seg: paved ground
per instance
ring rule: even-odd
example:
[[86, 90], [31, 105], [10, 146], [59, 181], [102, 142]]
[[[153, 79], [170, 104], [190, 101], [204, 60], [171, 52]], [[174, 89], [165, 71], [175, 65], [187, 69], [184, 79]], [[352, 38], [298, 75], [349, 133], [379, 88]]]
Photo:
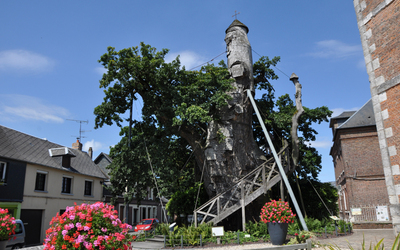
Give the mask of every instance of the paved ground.
[[368, 250], [370, 245], [375, 246], [383, 238], [383, 243], [386, 249], [391, 249], [392, 246], [395, 240], [395, 236], [392, 229], [355, 229], [353, 234], [347, 236], [343, 236], [336, 238], [332, 238], [320, 240], [320, 243], [324, 245], [331, 245], [340, 247], [342, 249], [349, 249], [349, 244], [355, 249], [361, 249], [361, 245], [364, 238], [366, 247]]
[[[349, 244], [356, 250], [361, 249], [361, 246], [364, 236], [366, 249], [369, 249], [370, 244], [374, 246], [382, 239], [384, 239], [383, 243], [386, 249], [391, 249], [392, 246], [395, 240], [395, 236], [392, 229], [355, 229], [352, 235], [342, 236], [335, 238], [331, 238], [319, 240], [321, 245], [315, 246], [315, 250], [320, 249], [324, 249], [324, 247], [331, 245], [336, 248], [338, 247], [342, 250], [346, 249], [350, 249]], [[133, 242], [131, 246], [135, 249], [159, 249], [163, 248], [163, 242]], [[270, 244], [257, 244], [249, 246], [250, 245], [242, 246], [244, 245], [230, 247], [222, 246], [215, 249], [224, 250], [247, 249], [267, 248], [273, 246]], [[209, 247], [207, 250], [211, 250]]]

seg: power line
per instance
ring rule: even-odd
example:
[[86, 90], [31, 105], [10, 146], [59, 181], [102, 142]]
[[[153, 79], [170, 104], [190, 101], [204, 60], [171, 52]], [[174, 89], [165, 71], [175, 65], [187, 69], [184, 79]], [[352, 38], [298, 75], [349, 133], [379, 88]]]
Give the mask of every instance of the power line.
[[[283, 74], [289, 78], [291, 77], [289, 76], [284, 72], [275, 66], [273, 65], [271, 65]], [[251, 50], [258, 55], [258, 56], [263, 57], [253, 49]]]
[[190, 69], [188, 70], [191, 71], [196, 68], [200, 67], [212, 61], [220, 56], [225, 53], [227, 52], [225, 51], [221, 53], [215, 57], [208, 61], [204, 63]]

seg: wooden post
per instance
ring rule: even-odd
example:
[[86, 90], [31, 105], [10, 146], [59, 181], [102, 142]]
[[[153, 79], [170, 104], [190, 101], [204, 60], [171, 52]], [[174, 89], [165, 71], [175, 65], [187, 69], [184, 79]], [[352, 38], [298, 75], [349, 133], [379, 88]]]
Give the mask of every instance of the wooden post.
[[197, 228], [197, 213], [198, 212], [194, 211], [194, 220], [195, 228]]
[[267, 193], [267, 189], [266, 176], [266, 169], [265, 171], [266, 167], [266, 164], [264, 164], [262, 170], [262, 177], [263, 181], [264, 193], [265, 194]]
[[245, 231], [245, 200], [244, 193], [245, 195], [244, 188], [244, 181], [242, 181], [241, 184], [241, 199], [242, 215], [242, 227], [244, 233]]
[[220, 212], [220, 197], [218, 197], [217, 200], [217, 216], [219, 216]]

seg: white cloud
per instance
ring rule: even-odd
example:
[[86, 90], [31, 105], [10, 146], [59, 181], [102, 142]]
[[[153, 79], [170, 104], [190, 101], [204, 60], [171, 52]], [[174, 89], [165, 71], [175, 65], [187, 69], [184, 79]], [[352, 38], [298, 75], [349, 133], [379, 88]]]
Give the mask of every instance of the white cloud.
[[13, 70], [19, 70], [37, 73], [51, 70], [53, 68], [54, 64], [53, 60], [45, 56], [32, 52], [24, 50], [7, 50], [3, 51], [0, 51], [0, 70], [4, 71]]
[[189, 70], [204, 63], [208, 61], [208, 60], [194, 52], [190, 51], [180, 51], [182, 52], [174, 53], [170, 53], [166, 55], [165, 61], [170, 62], [174, 60], [179, 54], [180, 58], [180, 61], [182, 66], [185, 66], [186, 69]]
[[349, 45], [337, 40], [323, 40], [325, 41], [320, 41], [316, 43], [316, 52], [309, 54], [312, 56], [320, 58], [344, 58], [356, 55], [358, 55], [361, 53], [362, 49], [361, 45]]
[[309, 141], [311, 142], [307, 142], [305, 143], [315, 148], [330, 148], [332, 145], [332, 141]]
[[95, 70], [96, 73], [102, 75], [107, 72], [107, 71], [108, 70], [103, 67], [96, 67]]
[[64, 117], [68, 117], [69, 113], [67, 109], [57, 106], [45, 103], [41, 99], [34, 97], [22, 95], [0, 95], [0, 119], [7, 120], [17, 121], [22, 118], [24, 120], [34, 120], [47, 122], [54, 123], [61, 123], [64, 121]]
[[362, 59], [360, 60], [359, 60], [357, 64], [357, 68], [364, 70], [366, 69], [366, 66], [365, 61], [366, 60]]
[[102, 149], [104, 147], [102, 143], [94, 141], [95, 140], [90, 140], [92, 141], [88, 141], [83, 144], [83, 151], [88, 151], [89, 147], [93, 147], [92, 148], [93, 151], [97, 151]]

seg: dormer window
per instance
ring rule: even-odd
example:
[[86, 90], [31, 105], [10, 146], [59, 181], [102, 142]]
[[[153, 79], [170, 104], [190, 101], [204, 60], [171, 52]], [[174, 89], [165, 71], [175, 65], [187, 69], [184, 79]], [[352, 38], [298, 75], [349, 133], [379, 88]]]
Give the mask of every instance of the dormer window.
[[49, 155], [52, 157], [62, 157], [61, 161], [61, 165], [65, 168], [70, 168], [71, 166], [71, 157], [76, 157], [72, 150], [66, 147], [61, 147], [63, 148], [55, 148], [49, 149]]

